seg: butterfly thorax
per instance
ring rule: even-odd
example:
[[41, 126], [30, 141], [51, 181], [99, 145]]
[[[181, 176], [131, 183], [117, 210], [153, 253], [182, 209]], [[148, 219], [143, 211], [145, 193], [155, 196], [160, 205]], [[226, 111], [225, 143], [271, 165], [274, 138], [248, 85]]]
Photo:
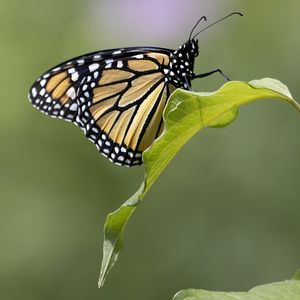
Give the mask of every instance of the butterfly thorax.
[[188, 41], [179, 47], [179, 49], [173, 52], [170, 57], [170, 61], [168, 73], [167, 75], [168, 81], [175, 85], [176, 87], [180, 87], [185, 89], [189, 89], [191, 84], [191, 80], [194, 74], [194, 65], [195, 57], [197, 57], [199, 53], [198, 50], [198, 41], [193, 39]]

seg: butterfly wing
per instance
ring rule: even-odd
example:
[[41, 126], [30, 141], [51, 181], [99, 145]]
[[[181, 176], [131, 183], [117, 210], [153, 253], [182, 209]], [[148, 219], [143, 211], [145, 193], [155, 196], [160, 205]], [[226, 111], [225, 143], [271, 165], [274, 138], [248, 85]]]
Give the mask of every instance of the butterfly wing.
[[67, 120], [73, 121], [77, 111], [76, 90], [79, 85], [78, 80], [73, 76], [72, 78], [72, 72], [73, 68], [65, 66], [60, 68], [56, 68], [45, 74], [34, 83], [30, 90], [29, 95], [29, 99], [33, 105], [41, 111], [51, 116], [56, 117], [63, 118]]
[[87, 137], [94, 142], [101, 153], [115, 163], [123, 165], [130, 166], [142, 164], [141, 154], [163, 130], [162, 119], [162, 113], [169, 95], [175, 87], [168, 82], [165, 75], [168, 71], [170, 55], [173, 50], [158, 48], [144, 47], [146, 48], [134, 48], [116, 49], [93, 53], [79, 57], [62, 64], [47, 72], [34, 83], [29, 93], [29, 98], [32, 104], [46, 114], [72, 121], [83, 129]]

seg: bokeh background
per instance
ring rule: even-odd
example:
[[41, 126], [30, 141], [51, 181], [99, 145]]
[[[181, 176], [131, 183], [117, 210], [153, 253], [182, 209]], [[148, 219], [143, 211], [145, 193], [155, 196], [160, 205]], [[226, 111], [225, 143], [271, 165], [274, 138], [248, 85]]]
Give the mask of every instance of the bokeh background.
[[[0, 132], [1, 136], [0, 159], [0, 238], [0, 298], [7, 300], [126, 299], [161, 300], [170, 299], [178, 290], [191, 287], [218, 290], [246, 290], [258, 284], [289, 278], [300, 265], [300, 172], [299, 116], [288, 104], [272, 101], [259, 102], [243, 107], [237, 120], [225, 129], [206, 129], [190, 141], [159, 178], [130, 222], [126, 231], [125, 246], [103, 289], [96, 289], [102, 254], [102, 229], [107, 213], [115, 209], [138, 189], [143, 177], [143, 168], [128, 169], [113, 165], [102, 157], [76, 126], [66, 122], [49, 118], [31, 107], [27, 99], [28, 86], [45, 70], [66, 59], [95, 50], [126, 46], [148, 45], [176, 48], [187, 39], [190, 29], [201, 15], [206, 15], [211, 22], [233, 11], [242, 11], [245, 18], [234, 17], [199, 35], [200, 53], [196, 66], [197, 72], [206, 72], [218, 66], [233, 79], [247, 81], [264, 77], [278, 78], [287, 84], [296, 99], [300, 100], [300, 58], [299, 19], [300, 3], [296, 0], [282, 1], [164, 0], [58, 1], [16, 1], [0, 0], [0, 41], [1, 67]], [[213, 91], [225, 82], [218, 74], [193, 83], [193, 89], [200, 91]]]

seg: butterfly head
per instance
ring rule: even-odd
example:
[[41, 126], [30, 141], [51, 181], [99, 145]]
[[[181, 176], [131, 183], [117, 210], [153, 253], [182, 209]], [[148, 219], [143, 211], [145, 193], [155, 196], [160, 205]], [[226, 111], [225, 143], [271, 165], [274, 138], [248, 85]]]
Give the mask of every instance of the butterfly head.
[[187, 42], [180, 46], [178, 50], [173, 52], [171, 56], [169, 75], [167, 79], [169, 81], [177, 87], [182, 87], [186, 89], [190, 89], [190, 85], [191, 81], [194, 77], [194, 71], [193, 73], [195, 57], [199, 56], [198, 45], [198, 41], [196, 38], [199, 34], [218, 23], [224, 20], [233, 15], [237, 15], [244, 16], [238, 12], [234, 12], [216, 21], [202, 29], [195, 34], [194, 32], [198, 25], [202, 20], [207, 21], [207, 17], [203, 16], [198, 20], [194, 26], [191, 31]]

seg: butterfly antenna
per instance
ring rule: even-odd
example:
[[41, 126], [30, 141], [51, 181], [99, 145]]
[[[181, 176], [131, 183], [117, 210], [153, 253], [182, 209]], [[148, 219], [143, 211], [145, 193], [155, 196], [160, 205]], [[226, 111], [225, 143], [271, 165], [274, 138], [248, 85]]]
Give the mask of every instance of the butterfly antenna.
[[[193, 36], [193, 39], [202, 32], [213, 26], [222, 21], [232, 16], [233, 15], [238, 15], [243, 16], [243, 14], [239, 12], [234, 12], [214, 22], [198, 32], [198, 33]], [[201, 19], [200, 19], [197, 24], [198, 24]], [[194, 30], [196, 26], [192, 29]]]
[[197, 22], [192, 29], [189, 36], [189, 40], [191, 40], [191, 39], [193, 32], [198, 25], [201, 21], [202, 20], [207, 21], [207, 20], [206, 16], [202, 16]]

